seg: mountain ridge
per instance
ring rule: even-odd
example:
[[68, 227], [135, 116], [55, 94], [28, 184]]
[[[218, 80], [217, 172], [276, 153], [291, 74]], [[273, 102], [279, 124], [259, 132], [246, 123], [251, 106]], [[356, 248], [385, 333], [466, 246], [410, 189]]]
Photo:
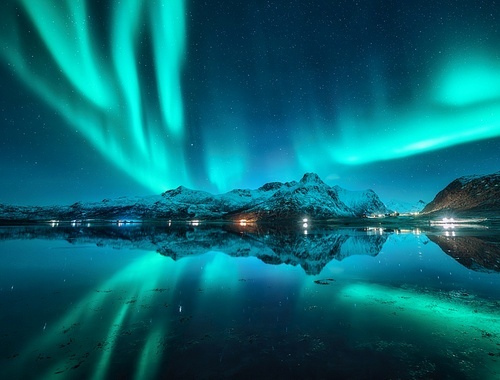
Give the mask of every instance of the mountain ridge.
[[42, 206], [20, 206], [0, 204], [0, 224], [63, 221], [67, 222], [100, 221], [108, 222], [169, 220], [180, 221], [204, 220], [209, 221], [237, 221], [278, 223], [313, 219], [319, 221], [332, 221], [344, 218], [358, 218], [363, 216], [396, 214], [399, 212], [415, 214], [419, 212], [422, 219], [432, 215], [474, 215], [491, 218], [497, 218], [500, 212], [500, 172], [486, 175], [470, 175], [457, 178], [439, 192], [432, 201], [426, 205], [423, 201], [407, 205], [397, 202], [384, 204], [373, 190], [351, 191], [344, 189], [337, 185], [329, 186], [315, 173], [305, 173], [299, 181], [283, 182], [268, 182], [256, 189], [234, 189], [220, 195], [180, 186], [157, 195], [142, 197], [122, 197], [114, 199], [104, 199], [100, 202], [77, 202], [70, 205]]
[[256, 189], [234, 189], [225, 193], [215, 195], [204, 191], [191, 189], [181, 186], [164, 192], [157, 196], [109, 199], [90, 203], [77, 202], [68, 206], [22, 206], [0, 205], [0, 220], [31, 220], [35, 221], [46, 220], [88, 220], [92, 219], [105, 220], [190, 220], [195, 219], [218, 220], [233, 220], [248, 219], [252, 221], [265, 221], [304, 218], [324, 219], [344, 217], [359, 217], [367, 213], [389, 213], [388, 209], [372, 189], [353, 193], [338, 186], [328, 186], [316, 173], [305, 173], [299, 181], [283, 182], [269, 182]]

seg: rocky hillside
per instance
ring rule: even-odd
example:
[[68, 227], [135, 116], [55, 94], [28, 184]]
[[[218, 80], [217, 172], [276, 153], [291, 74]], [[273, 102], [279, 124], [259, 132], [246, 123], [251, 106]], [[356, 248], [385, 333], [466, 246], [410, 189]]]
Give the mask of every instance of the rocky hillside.
[[442, 211], [467, 212], [500, 212], [500, 171], [494, 174], [479, 176], [469, 176], [461, 177], [453, 181], [444, 189], [437, 194], [433, 201], [426, 205], [422, 212], [427, 213]]

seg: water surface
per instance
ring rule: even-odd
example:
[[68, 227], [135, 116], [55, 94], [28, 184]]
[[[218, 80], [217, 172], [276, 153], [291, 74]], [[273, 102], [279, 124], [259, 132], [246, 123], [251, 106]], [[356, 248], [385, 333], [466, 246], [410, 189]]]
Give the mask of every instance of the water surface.
[[500, 376], [500, 234], [490, 229], [383, 230], [379, 228], [305, 229], [258, 228], [250, 226], [129, 226], [68, 226], [8, 227], [0, 230], [0, 378], [217, 378], [232, 377], [263, 378], [312, 378], [495, 379]]

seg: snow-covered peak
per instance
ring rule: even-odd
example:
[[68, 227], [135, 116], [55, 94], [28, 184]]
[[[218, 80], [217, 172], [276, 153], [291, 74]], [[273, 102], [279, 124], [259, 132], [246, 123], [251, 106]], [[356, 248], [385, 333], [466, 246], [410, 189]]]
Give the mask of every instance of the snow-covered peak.
[[455, 180], [456, 181], [460, 182], [461, 185], [464, 186], [476, 180], [480, 180], [489, 179], [489, 180], [496, 179], [500, 178], [500, 171], [498, 171], [498, 172], [486, 175], [469, 175], [460, 177]]
[[180, 194], [189, 192], [191, 190], [184, 186], [180, 186], [174, 189], [168, 190], [162, 193], [162, 196], [167, 197], [172, 197]]
[[460, 182], [462, 185], [466, 185], [468, 183], [472, 182], [472, 181], [477, 179], [481, 177], [481, 175], [466, 175], [468, 176], [463, 176], [456, 179], [456, 181]]
[[359, 191], [351, 191], [344, 189], [337, 185], [332, 188], [337, 192], [337, 193], [340, 200], [355, 212], [356, 215], [371, 214], [384, 214], [389, 211], [374, 191], [370, 189]]
[[298, 183], [294, 181], [289, 183], [285, 183], [280, 186], [274, 185], [277, 190], [269, 197], [246, 211], [259, 214], [260, 218], [273, 219], [278, 219], [295, 218], [299, 215], [309, 215], [310, 217], [327, 218], [342, 216], [349, 217], [354, 216], [354, 213], [344, 204], [339, 200], [335, 191], [321, 180], [317, 174], [311, 173], [306, 173]]
[[201, 204], [210, 202], [213, 198], [212, 194], [204, 191], [190, 189], [183, 186], [179, 186], [178, 188], [164, 192], [162, 195], [163, 200], [177, 203], [196, 204]]
[[185, 196], [191, 196], [196, 195], [211, 196], [211, 194], [207, 192], [198, 190], [193, 190], [188, 188], [184, 186], [180, 186], [175, 189], [165, 191], [162, 195], [163, 197], [174, 198], [172, 197]]
[[416, 202], [410, 202], [395, 200], [391, 200], [385, 203], [386, 207], [393, 212], [397, 212], [401, 214], [416, 213], [422, 211], [426, 204], [422, 199]]
[[321, 185], [326, 185], [316, 173], [305, 173], [301, 180], [300, 179], [300, 184], [304, 184]]
[[276, 191], [280, 189], [283, 185], [283, 183], [279, 182], [270, 182], [261, 186], [258, 190], [267, 192], [270, 191]]

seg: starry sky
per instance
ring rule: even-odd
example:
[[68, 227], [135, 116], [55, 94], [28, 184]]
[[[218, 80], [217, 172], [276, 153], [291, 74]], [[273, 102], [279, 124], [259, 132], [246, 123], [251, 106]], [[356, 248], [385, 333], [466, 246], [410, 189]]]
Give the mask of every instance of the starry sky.
[[495, 1], [383, 1], [379, 0], [353, 1], [273, 1], [123, 0], [119, 1], [47, 0], [3, 0], [0, 15], [0, 203], [31, 204], [65, 204], [113, 197], [157, 194], [180, 185], [216, 193], [238, 188], [256, 188], [266, 182], [298, 180], [306, 172], [317, 172], [326, 183], [352, 190], [373, 189], [383, 200], [430, 201], [437, 192], [458, 176], [500, 171], [500, 8]]

